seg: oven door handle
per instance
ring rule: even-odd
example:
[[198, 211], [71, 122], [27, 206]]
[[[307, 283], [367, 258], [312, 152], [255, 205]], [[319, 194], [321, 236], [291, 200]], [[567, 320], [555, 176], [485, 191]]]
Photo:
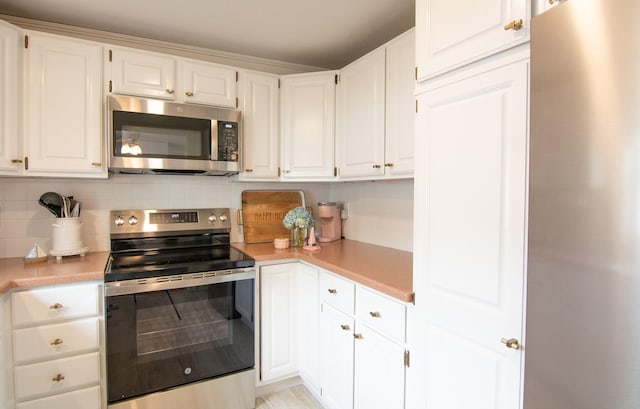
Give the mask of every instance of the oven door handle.
[[256, 278], [256, 272], [255, 268], [247, 268], [243, 269], [225, 270], [221, 271], [157, 277], [146, 278], [134, 280], [129, 280], [105, 283], [105, 291], [107, 297], [112, 296], [124, 295], [193, 287], [198, 286], [215, 284]]

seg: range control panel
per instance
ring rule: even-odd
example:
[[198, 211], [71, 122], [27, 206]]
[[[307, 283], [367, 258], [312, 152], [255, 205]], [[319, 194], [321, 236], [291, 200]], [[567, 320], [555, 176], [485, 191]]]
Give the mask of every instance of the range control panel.
[[229, 208], [209, 208], [207, 209], [187, 209], [165, 210], [114, 210], [110, 212], [111, 218], [111, 234], [130, 233], [157, 233], [196, 230], [202, 230], [221, 229], [230, 231], [231, 225]]

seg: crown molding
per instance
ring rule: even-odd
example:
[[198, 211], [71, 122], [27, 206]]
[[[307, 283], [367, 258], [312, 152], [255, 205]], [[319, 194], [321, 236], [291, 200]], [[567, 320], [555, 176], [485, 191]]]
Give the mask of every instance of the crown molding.
[[0, 14], [0, 19], [24, 29], [44, 32], [83, 39], [108, 44], [136, 48], [184, 57], [202, 60], [248, 69], [282, 75], [327, 70], [324, 68], [311, 66], [229, 52], [222, 51], [186, 45], [99, 30], [15, 16]]

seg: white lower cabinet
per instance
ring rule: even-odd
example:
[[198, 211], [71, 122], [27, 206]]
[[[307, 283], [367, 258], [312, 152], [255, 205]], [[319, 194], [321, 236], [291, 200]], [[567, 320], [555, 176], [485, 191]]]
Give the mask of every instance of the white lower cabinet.
[[318, 269], [303, 263], [299, 263], [297, 274], [297, 299], [296, 306], [298, 322], [298, 355], [299, 375], [303, 380], [308, 389], [317, 395], [320, 394], [320, 328], [320, 307], [318, 295]]
[[323, 302], [321, 316], [321, 364], [322, 384], [321, 395], [323, 404], [329, 409], [353, 408], [353, 386], [354, 382], [353, 373], [354, 352], [353, 343], [354, 319], [350, 316]]
[[406, 304], [332, 273], [301, 262], [260, 266], [261, 354], [261, 382], [265, 384], [299, 376], [326, 409], [405, 409], [405, 383], [408, 354], [406, 347]]
[[28, 365], [16, 366], [14, 373], [16, 401], [24, 400], [66, 392], [83, 387], [97, 385], [100, 381], [100, 369], [99, 352], [42, 362]]
[[378, 293], [328, 272], [320, 272], [321, 316], [321, 353], [320, 357], [322, 378], [321, 397], [323, 404], [330, 409], [403, 409], [405, 401], [405, 371], [408, 353], [405, 348], [406, 330], [406, 308], [405, 304]]
[[100, 409], [102, 405], [100, 389], [101, 377], [100, 335], [101, 313], [100, 303], [101, 295], [101, 288], [99, 283], [84, 283], [44, 287], [11, 293], [12, 327], [11, 335], [13, 348], [13, 373], [15, 401], [16, 409], [63, 408], [68, 409]]
[[100, 387], [95, 385], [94, 387], [87, 388], [45, 398], [32, 400], [27, 402], [17, 404], [16, 409], [74, 409], [99, 408], [101, 404]]
[[297, 356], [296, 281], [297, 263], [260, 266], [260, 291], [261, 315], [260, 320], [261, 324], [260, 349], [260, 378], [262, 382], [268, 382], [295, 375], [298, 369]]
[[318, 286], [318, 269], [302, 263], [288, 263], [260, 267], [260, 375], [261, 382], [267, 383], [299, 375], [314, 393], [319, 394], [320, 375], [319, 362], [319, 317]]
[[365, 325], [357, 324], [355, 332], [354, 363], [354, 390], [353, 407], [357, 409], [403, 409], [405, 400], [405, 348], [373, 330]]

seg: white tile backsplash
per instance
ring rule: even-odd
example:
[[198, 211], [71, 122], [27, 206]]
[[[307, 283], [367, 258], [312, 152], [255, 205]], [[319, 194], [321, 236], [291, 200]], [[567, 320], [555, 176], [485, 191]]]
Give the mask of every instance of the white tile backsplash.
[[349, 239], [356, 240], [407, 251], [413, 251], [413, 179], [336, 183], [331, 185], [331, 200], [338, 202], [343, 208], [346, 204], [349, 208], [348, 219], [343, 222], [343, 236]]
[[342, 183], [249, 183], [236, 182], [224, 177], [144, 175], [112, 175], [106, 180], [23, 178], [0, 178], [0, 257], [23, 257], [35, 242], [48, 251], [51, 247], [51, 225], [56, 219], [37, 202], [42, 193], [52, 191], [71, 196], [82, 203], [83, 235], [84, 243], [92, 251], [105, 251], [109, 249], [109, 210], [133, 208], [177, 208], [228, 207], [232, 209], [232, 240], [242, 240], [241, 230], [236, 224], [235, 212], [241, 208], [241, 191], [246, 190], [280, 189], [304, 191], [308, 205], [317, 210], [317, 202], [328, 200], [351, 203], [351, 212], [344, 224], [344, 234], [347, 238], [410, 251], [412, 244], [413, 180]]

